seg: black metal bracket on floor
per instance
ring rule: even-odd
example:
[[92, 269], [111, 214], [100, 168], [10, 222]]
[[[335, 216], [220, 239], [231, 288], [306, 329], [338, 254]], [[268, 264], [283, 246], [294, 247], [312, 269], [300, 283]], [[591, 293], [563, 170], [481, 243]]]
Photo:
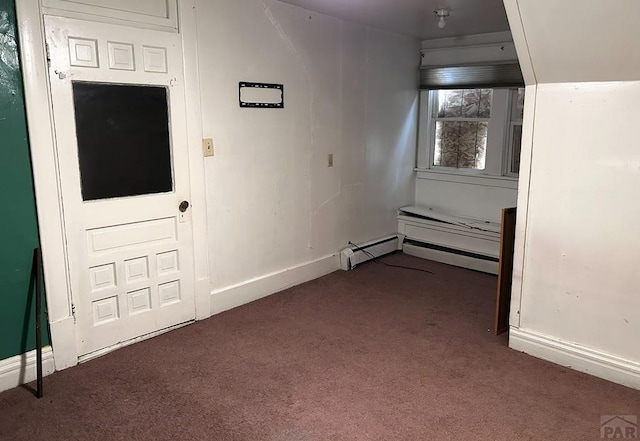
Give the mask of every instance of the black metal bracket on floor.
[[42, 285], [43, 269], [41, 252], [40, 248], [35, 248], [33, 256], [33, 268], [35, 280], [35, 289], [36, 341], [36, 359], [37, 377], [36, 398], [43, 398], [43, 372], [42, 349], [42, 325], [41, 321], [42, 311]]

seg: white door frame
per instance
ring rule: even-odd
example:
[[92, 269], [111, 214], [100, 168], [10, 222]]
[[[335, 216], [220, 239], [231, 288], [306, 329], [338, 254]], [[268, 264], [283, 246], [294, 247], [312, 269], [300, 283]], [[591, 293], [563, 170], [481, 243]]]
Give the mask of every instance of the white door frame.
[[[56, 371], [77, 365], [76, 331], [71, 304], [71, 295], [61, 194], [49, 88], [42, 9], [39, 0], [19, 0], [16, 4], [25, 99], [38, 219], [38, 223], [44, 267], [48, 314]], [[202, 129], [198, 69], [195, 0], [179, 0], [180, 32], [183, 48], [189, 160], [194, 251], [194, 279], [196, 321], [211, 316], [204, 164], [201, 145]]]
[[517, 208], [516, 233], [514, 248], [514, 254], [510, 316], [510, 328], [520, 328], [521, 316], [520, 310], [522, 302], [524, 284], [526, 276], [525, 256], [527, 252], [527, 241], [531, 168], [533, 157], [534, 120], [537, 97], [537, 80], [523, 26], [519, 11], [517, 0], [503, 0], [504, 3], [519, 61], [526, 87], [526, 92], [521, 149], [521, 155], [519, 175]]

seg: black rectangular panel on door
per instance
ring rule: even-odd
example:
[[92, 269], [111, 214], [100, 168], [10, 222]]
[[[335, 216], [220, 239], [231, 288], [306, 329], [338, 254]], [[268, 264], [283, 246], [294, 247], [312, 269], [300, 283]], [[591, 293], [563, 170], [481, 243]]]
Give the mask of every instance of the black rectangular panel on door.
[[78, 151], [83, 201], [169, 192], [173, 190], [172, 169], [167, 89], [163, 87], [151, 86], [73, 82], [73, 93]]

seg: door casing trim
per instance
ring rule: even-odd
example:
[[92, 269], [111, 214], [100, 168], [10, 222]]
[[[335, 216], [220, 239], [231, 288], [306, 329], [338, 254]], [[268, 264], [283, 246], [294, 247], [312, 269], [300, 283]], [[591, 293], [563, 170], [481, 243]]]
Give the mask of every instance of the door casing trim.
[[[40, 240], [42, 251], [50, 333], [56, 371], [78, 364], [78, 351], [76, 345], [76, 329], [72, 311], [71, 287], [68, 267], [62, 195], [58, 170], [51, 101], [48, 78], [43, 15], [39, 0], [22, 0], [16, 3], [20, 52], [29, 140], [31, 154]], [[202, 126], [200, 108], [200, 92], [198, 72], [195, 0], [184, 0], [178, 2], [183, 56], [188, 138], [188, 155], [193, 222], [195, 311], [196, 321], [211, 316], [206, 207], [206, 194], [203, 156], [201, 152]]]

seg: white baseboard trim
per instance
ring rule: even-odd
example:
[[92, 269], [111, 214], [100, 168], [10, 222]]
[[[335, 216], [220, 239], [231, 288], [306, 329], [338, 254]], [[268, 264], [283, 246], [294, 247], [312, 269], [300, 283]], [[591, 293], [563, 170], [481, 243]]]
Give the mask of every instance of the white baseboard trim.
[[[36, 380], [36, 351], [35, 350], [3, 360], [0, 360], [0, 392], [11, 389], [26, 383]], [[49, 345], [43, 349], [42, 355], [43, 363], [43, 376], [47, 376], [54, 372], [54, 359], [52, 349]]]
[[520, 328], [510, 327], [509, 345], [512, 349], [582, 372], [636, 389], [640, 389], [640, 363], [626, 360], [575, 344], [563, 341], [531, 331]]
[[210, 292], [211, 282], [210, 278], [203, 278], [205, 279], [196, 280], [194, 288], [195, 288], [196, 315], [195, 320], [203, 320], [209, 318], [211, 314], [211, 299]]
[[211, 311], [212, 315], [220, 313], [251, 302], [291, 287], [326, 275], [339, 269], [339, 256], [335, 254], [326, 257], [246, 281], [241, 283], [211, 291]]
[[403, 244], [403, 252], [406, 254], [421, 258], [443, 263], [450, 265], [474, 270], [496, 275], [498, 274], [498, 263], [493, 261], [483, 260], [471, 257], [422, 247], [409, 244]]
[[51, 333], [51, 345], [57, 349], [54, 352], [55, 370], [58, 371], [74, 366], [78, 364], [78, 356], [76, 344], [76, 333], [75, 321], [72, 315], [59, 320], [50, 322], [49, 326]]

